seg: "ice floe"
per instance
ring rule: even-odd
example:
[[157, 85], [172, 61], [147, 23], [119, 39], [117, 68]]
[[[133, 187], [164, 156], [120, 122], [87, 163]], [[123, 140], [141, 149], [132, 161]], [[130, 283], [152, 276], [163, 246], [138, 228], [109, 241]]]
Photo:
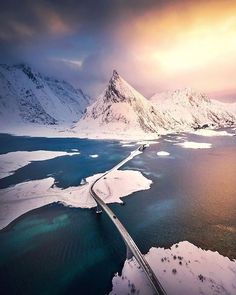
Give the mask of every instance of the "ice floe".
[[197, 130], [193, 132], [192, 133], [197, 135], [210, 137], [215, 136], [234, 136], [235, 134], [227, 132], [228, 131], [223, 131], [208, 129], [200, 129], [198, 130]]
[[8, 176], [14, 174], [14, 171], [28, 164], [33, 161], [40, 161], [52, 159], [57, 157], [66, 156], [76, 155], [81, 154], [77, 151], [75, 152], [53, 151], [38, 150], [36, 151], [23, 151], [11, 152], [4, 154], [0, 155], [0, 179]]
[[150, 145], [160, 143], [158, 141], [150, 140], [146, 140], [142, 141], [137, 141], [137, 144], [140, 145], [145, 145], [149, 146]]
[[179, 142], [176, 140], [168, 139], [164, 139], [164, 141], [174, 143]]
[[122, 147], [130, 147], [135, 146], [138, 144], [132, 141], [128, 141], [122, 140], [118, 143], [120, 143]]
[[183, 141], [185, 142], [177, 143], [174, 145], [178, 145], [184, 148], [197, 149], [210, 149], [212, 146], [212, 144], [210, 143], [194, 142], [190, 141]]
[[168, 152], [164, 151], [161, 151], [157, 152], [157, 155], [160, 156], [168, 156], [171, 154]]
[[136, 145], [137, 144], [122, 144], [122, 147], [132, 147]]

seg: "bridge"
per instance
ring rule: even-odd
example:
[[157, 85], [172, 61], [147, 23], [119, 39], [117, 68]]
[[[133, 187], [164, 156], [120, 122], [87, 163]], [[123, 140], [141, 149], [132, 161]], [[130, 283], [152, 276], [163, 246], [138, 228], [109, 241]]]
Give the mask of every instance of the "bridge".
[[132, 152], [129, 156], [114, 167], [110, 170], [106, 172], [93, 183], [90, 188], [90, 193], [92, 197], [93, 197], [97, 204], [97, 212], [102, 212], [101, 209], [105, 212], [114, 224], [119, 232], [126, 246], [127, 252], [127, 260], [134, 256], [146, 275], [152, 287], [156, 294], [161, 295], [166, 295], [166, 293], [160, 282], [149, 265], [147, 261], [140, 251], [138, 247], [134, 241], [125, 228], [113, 212], [106, 204], [97, 194], [94, 189], [94, 187], [98, 181], [105, 177], [110, 172], [119, 168], [143, 150], [143, 145], [136, 150]]

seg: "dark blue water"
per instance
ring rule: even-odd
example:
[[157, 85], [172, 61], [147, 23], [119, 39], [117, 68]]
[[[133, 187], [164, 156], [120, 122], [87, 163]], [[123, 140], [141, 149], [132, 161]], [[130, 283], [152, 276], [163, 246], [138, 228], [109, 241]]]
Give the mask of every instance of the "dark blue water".
[[[34, 150], [63, 151], [70, 152], [74, 149], [79, 149], [81, 155], [59, 157], [45, 161], [36, 161], [18, 170], [11, 176], [4, 179], [0, 179], [0, 189], [29, 180], [44, 179], [49, 175], [55, 178], [55, 181], [58, 187], [66, 188], [66, 187], [79, 185], [82, 178], [92, 175], [96, 173], [105, 171], [113, 166], [127, 156], [132, 148], [123, 148], [115, 141], [106, 141], [79, 139], [60, 139], [21, 137], [6, 135], [0, 135], [1, 144], [0, 147], [0, 154], [17, 151], [36, 151]], [[92, 154], [99, 154], [99, 158], [92, 158], [88, 156]]]
[[[213, 148], [208, 150], [196, 150], [184, 149], [163, 140], [167, 138], [176, 138], [175, 135], [165, 137], [127, 164], [121, 169], [133, 169], [142, 171], [153, 183], [150, 190], [142, 191], [125, 198], [125, 206], [111, 204], [112, 208], [131, 234], [144, 254], [153, 246], [162, 246], [169, 247], [174, 243], [185, 240], [205, 249], [215, 250], [231, 258], [236, 258], [236, 184], [235, 180], [236, 154], [236, 144], [235, 137], [225, 137], [213, 138], [185, 135], [190, 140], [213, 143]], [[104, 214], [96, 215], [93, 210], [66, 208], [59, 204], [53, 204], [30, 212], [16, 220], [4, 230], [0, 231], [0, 285], [5, 294], [106, 294], [111, 288], [111, 280], [115, 272], [120, 271], [125, 260], [125, 248], [121, 239], [112, 224]], [[57, 139], [14, 137], [3, 135], [0, 141], [5, 143], [0, 147], [0, 153], [21, 150], [50, 150], [69, 151], [77, 147], [82, 154], [71, 157], [64, 157], [32, 163], [18, 170], [15, 174], [0, 181], [1, 188], [30, 179], [41, 179], [52, 173], [59, 187], [65, 187], [79, 184], [82, 177], [107, 170], [128, 154], [132, 147], [126, 148], [114, 141], [96, 141], [73, 139]], [[170, 157], [160, 158], [155, 153], [160, 150], [165, 150], [170, 153]], [[93, 159], [89, 158], [89, 154], [99, 154], [99, 158]]]

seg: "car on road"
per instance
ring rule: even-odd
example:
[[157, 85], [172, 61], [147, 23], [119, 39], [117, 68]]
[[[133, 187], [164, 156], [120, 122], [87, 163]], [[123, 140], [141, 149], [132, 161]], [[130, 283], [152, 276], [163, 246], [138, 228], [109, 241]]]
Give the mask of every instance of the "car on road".
[[148, 146], [147, 144], [144, 144], [140, 146], [138, 150], [140, 151], [144, 151]]

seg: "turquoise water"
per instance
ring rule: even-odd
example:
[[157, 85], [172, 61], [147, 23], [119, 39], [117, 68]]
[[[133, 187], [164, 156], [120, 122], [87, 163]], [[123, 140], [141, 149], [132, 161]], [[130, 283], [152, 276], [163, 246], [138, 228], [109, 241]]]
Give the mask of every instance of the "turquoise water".
[[[122, 168], [140, 170], [147, 178], [154, 180], [150, 190], [142, 191], [125, 198], [125, 206], [114, 204], [110, 205], [132, 236], [144, 254], [153, 246], [169, 247], [174, 243], [185, 240], [205, 249], [215, 250], [222, 254], [231, 258], [236, 258], [236, 184], [235, 180], [236, 154], [236, 144], [235, 137], [226, 137], [212, 138], [189, 135], [184, 135], [189, 140], [213, 143], [213, 148], [208, 150], [196, 150], [184, 149], [164, 140], [175, 139], [175, 134], [161, 138], [158, 144], [153, 145]], [[16, 220], [0, 233], [0, 285], [5, 294], [106, 294], [111, 288], [111, 280], [115, 272], [121, 271], [125, 258], [125, 247], [114, 227], [105, 214], [96, 215], [93, 209], [80, 209], [64, 207], [60, 204], [52, 204], [27, 213]], [[63, 187], [79, 184], [82, 178], [108, 169], [125, 157], [135, 147], [122, 147], [120, 143], [113, 141], [99, 141], [72, 139], [27, 138], [1, 135], [1, 140], [4, 144], [0, 148], [0, 153], [21, 150], [50, 150], [69, 151], [78, 147], [82, 154], [32, 163], [18, 170], [15, 174], [0, 181], [0, 187], [3, 188], [30, 179], [41, 179], [50, 174], [55, 178], [58, 186]], [[170, 153], [170, 157], [160, 158], [155, 153], [160, 150], [165, 150]], [[91, 159], [88, 154], [98, 154], [99, 158]]]

